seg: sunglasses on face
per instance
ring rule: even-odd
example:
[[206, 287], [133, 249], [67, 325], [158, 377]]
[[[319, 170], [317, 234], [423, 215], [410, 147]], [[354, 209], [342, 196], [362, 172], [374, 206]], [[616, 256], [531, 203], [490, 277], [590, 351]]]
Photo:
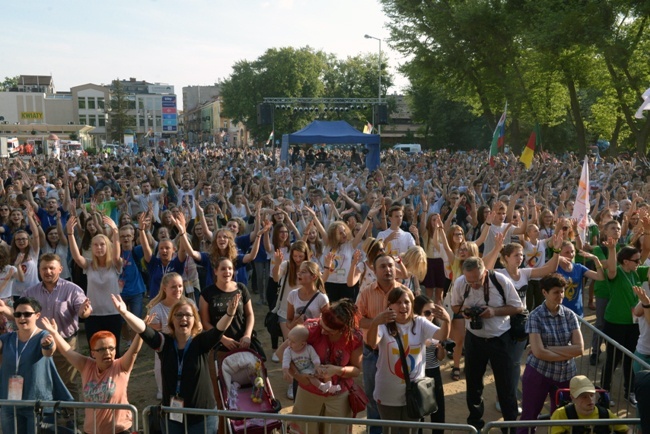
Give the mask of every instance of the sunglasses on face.
[[32, 317], [36, 312], [14, 312], [13, 316], [15, 317], [13, 318], [19, 318], [23, 317], [28, 318]]
[[422, 315], [426, 317], [429, 317], [433, 315], [435, 313], [431, 310], [426, 310], [422, 312]]

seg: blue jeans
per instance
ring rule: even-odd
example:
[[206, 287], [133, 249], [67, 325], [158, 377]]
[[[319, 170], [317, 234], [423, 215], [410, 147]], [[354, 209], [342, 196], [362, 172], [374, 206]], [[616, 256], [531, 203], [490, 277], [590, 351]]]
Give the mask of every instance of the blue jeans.
[[[217, 416], [206, 416], [203, 420], [187, 426], [187, 434], [217, 434]], [[162, 432], [165, 434], [185, 434], [185, 424], [173, 421], [163, 420], [162, 423]]]
[[[367, 415], [367, 419], [377, 420], [381, 419], [379, 413], [376, 402], [373, 397], [373, 393], [375, 388], [375, 379], [377, 368], [377, 361], [378, 357], [376, 353], [364, 344], [363, 349], [362, 371], [363, 377], [364, 390], [368, 398], [368, 403], [366, 407]], [[370, 426], [369, 429], [370, 434], [382, 434], [382, 426]]]
[[122, 298], [125, 303], [127, 307], [128, 311], [140, 318], [142, 317], [143, 309], [143, 299], [144, 293], [128, 296], [122, 296]]
[[[16, 407], [10, 406], [8, 407], [2, 407], [0, 411], [1, 425], [3, 434], [36, 434], [34, 407]], [[52, 413], [44, 413], [43, 418], [44, 428], [50, 428], [54, 433], [54, 418]], [[72, 433], [69, 429], [62, 427], [58, 427], [58, 432], [62, 434], [67, 433]], [[16, 416], [14, 419], [14, 409], [16, 409]]]

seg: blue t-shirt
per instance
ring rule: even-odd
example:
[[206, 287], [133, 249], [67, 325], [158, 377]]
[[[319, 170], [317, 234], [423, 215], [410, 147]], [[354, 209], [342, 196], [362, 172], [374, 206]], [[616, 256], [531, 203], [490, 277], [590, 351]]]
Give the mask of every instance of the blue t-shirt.
[[140, 268], [140, 261], [143, 256], [142, 246], [136, 246], [132, 251], [122, 251], [121, 256], [123, 263], [122, 272], [119, 277], [119, 282], [121, 289], [121, 295], [126, 296], [132, 296], [142, 294], [145, 292], [145, 287]]
[[[43, 231], [45, 231], [51, 226], [56, 226], [56, 213], [53, 215], [49, 214], [44, 208], [38, 207], [36, 214], [41, 224]], [[69, 217], [69, 213], [59, 206], [58, 211], [61, 213], [62, 225], [64, 228], [67, 223]]]
[[[17, 334], [13, 332], [0, 335], [3, 349], [3, 363], [0, 372], [0, 399], [7, 399], [9, 379], [16, 373], [22, 377], [24, 382], [22, 400], [35, 400], [52, 401], [56, 400], [73, 401], [72, 397], [58, 374], [52, 358], [43, 356], [41, 349], [41, 339], [50, 334], [46, 331], [39, 331], [25, 343], [16, 340]], [[17, 370], [16, 368], [16, 354], [21, 354]], [[3, 417], [8, 414], [3, 412]]]
[[185, 262], [181, 262], [177, 257], [171, 260], [167, 266], [163, 266], [162, 261], [157, 256], [152, 256], [150, 260], [147, 264], [147, 269], [150, 277], [149, 288], [149, 297], [154, 298], [159, 292], [162, 278], [166, 273], [175, 272], [182, 276]]
[[562, 304], [570, 309], [582, 318], [584, 312], [583, 303], [583, 276], [589, 269], [581, 264], [574, 263], [573, 268], [571, 272], [567, 272], [561, 267], [557, 267], [557, 272], [563, 276], [567, 280], [567, 284], [565, 288], [565, 295]]

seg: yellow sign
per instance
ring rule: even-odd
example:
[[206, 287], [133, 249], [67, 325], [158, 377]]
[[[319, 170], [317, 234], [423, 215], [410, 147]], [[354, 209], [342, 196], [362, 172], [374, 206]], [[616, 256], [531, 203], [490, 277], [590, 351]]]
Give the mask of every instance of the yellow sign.
[[43, 113], [41, 112], [21, 112], [21, 119], [34, 120], [42, 120], [43, 118]]

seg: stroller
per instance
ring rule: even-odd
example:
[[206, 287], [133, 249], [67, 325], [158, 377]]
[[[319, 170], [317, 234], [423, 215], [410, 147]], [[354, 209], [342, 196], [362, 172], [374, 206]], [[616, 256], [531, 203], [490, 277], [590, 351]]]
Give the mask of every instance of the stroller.
[[[270, 413], [279, 413], [281, 406], [280, 402], [275, 398], [267, 375], [267, 371], [260, 355], [249, 349], [239, 349], [231, 352], [225, 357], [218, 368], [217, 386], [222, 406], [225, 410], [234, 411]], [[230, 434], [236, 434], [246, 432], [246, 434], [264, 434], [275, 429], [282, 430], [283, 426], [281, 421], [268, 419], [244, 419], [228, 418], [228, 425]]]

